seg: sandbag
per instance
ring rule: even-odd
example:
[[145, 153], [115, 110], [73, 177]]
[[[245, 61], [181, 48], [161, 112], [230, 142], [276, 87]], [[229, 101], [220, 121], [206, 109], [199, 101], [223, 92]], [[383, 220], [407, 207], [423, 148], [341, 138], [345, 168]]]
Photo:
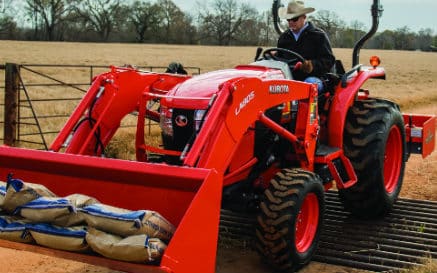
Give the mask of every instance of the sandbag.
[[75, 209], [66, 215], [64, 215], [52, 220], [51, 223], [58, 226], [67, 227], [86, 224], [83, 214], [77, 212], [77, 208], [82, 208], [88, 205], [99, 203], [97, 199], [86, 195], [80, 194], [72, 194], [65, 197], [72, 205]]
[[89, 250], [89, 247], [85, 240], [86, 232], [86, 227], [82, 226], [68, 227], [69, 228], [55, 226], [48, 224], [43, 223], [39, 224], [31, 224], [27, 226], [32, 236], [35, 240], [37, 244], [51, 248], [55, 249], [78, 252], [84, 252]]
[[90, 205], [100, 203], [98, 200], [93, 197], [88, 196], [83, 194], [72, 194], [65, 197], [68, 200], [77, 208], [81, 208]]
[[125, 238], [115, 235], [103, 232], [93, 228], [89, 228], [86, 237], [87, 242], [92, 250], [100, 254], [105, 257], [122, 261], [142, 263], [151, 263], [160, 260], [164, 251], [167, 247], [165, 243], [156, 238], [151, 238], [146, 235], [133, 235]]
[[4, 200], [6, 193], [6, 182], [0, 181], [0, 211], [3, 205]]
[[132, 211], [103, 204], [92, 204], [94, 205], [87, 206], [79, 211], [83, 214], [88, 226], [107, 232], [124, 237], [134, 235], [145, 234], [151, 237], [160, 239], [166, 241], [170, 240], [175, 230], [174, 226], [157, 212], [148, 210], [144, 210]]
[[0, 239], [6, 240], [23, 243], [30, 243], [34, 242], [33, 238], [26, 228], [27, 222], [23, 220], [16, 217], [10, 216], [0, 216]]
[[35, 223], [51, 223], [60, 218], [68, 215], [71, 213], [76, 213], [76, 209], [71, 203], [68, 199], [64, 198], [52, 197], [40, 197], [16, 208], [14, 212], [15, 215], [19, 215]]
[[1, 205], [1, 209], [5, 211], [9, 214], [13, 213], [17, 207], [21, 206], [27, 203], [40, 197], [56, 197], [56, 195], [45, 187], [46, 186], [26, 182], [26, 183], [19, 179], [14, 179], [10, 176], [8, 176], [7, 184], [6, 189], [6, 193], [3, 202]]

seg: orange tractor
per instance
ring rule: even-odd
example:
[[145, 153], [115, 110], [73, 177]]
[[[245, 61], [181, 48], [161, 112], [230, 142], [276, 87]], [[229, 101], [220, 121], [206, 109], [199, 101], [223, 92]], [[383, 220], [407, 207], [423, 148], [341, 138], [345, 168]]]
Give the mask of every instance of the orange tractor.
[[[90, 88], [50, 147], [49, 151], [0, 146], [0, 176], [5, 177], [11, 173], [17, 178], [45, 185], [58, 195], [81, 193], [92, 196], [105, 203], [128, 209], [148, 209], [157, 211], [177, 227], [158, 265], [130, 265], [120, 262], [118, 269], [149, 272], [215, 272], [215, 265], [221, 208], [257, 214], [256, 238], [259, 252], [278, 270], [291, 272], [307, 264], [314, 254], [323, 225], [325, 200], [324, 192], [335, 185], [346, 210], [363, 217], [381, 216], [389, 212], [401, 189], [405, 164], [411, 153], [418, 153], [425, 157], [435, 149], [435, 116], [402, 115], [396, 103], [371, 97], [361, 86], [369, 79], [385, 79], [385, 71], [376, 63], [371, 66], [358, 65], [358, 52], [366, 37], [354, 49], [354, 67], [347, 72], [339, 71], [330, 75], [327, 92], [319, 99], [314, 85], [293, 80], [292, 70], [302, 59], [297, 53], [294, 63], [284, 63], [271, 53], [282, 49], [266, 49], [253, 63], [194, 76], [139, 71], [133, 68], [112, 67], [110, 71], [95, 77]], [[133, 112], [138, 112], [135, 144], [137, 161], [105, 158], [105, 149], [125, 116]], [[146, 144], [146, 119], [160, 123], [162, 146], [156, 147]], [[375, 32], [380, 10], [379, 1], [375, 0], [372, 9], [374, 25], [368, 37]], [[279, 5], [279, 1], [274, 1], [274, 15]]]

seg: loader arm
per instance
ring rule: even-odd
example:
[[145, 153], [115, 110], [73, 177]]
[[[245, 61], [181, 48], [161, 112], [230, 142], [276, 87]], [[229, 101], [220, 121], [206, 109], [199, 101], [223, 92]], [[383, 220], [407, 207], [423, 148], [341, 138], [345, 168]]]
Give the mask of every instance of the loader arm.
[[[51, 151], [59, 151], [62, 146], [66, 147], [65, 152], [74, 154], [99, 155], [103, 152], [103, 150], [119, 127], [122, 119], [131, 112], [138, 111], [139, 104], [142, 96], [145, 90], [163, 95], [176, 85], [191, 77], [186, 76], [152, 73], [148, 72], [142, 73], [137, 71], [132, 68], [120, 68], [112, 67], [110, 72], [101, 75], [95, 78], [89, 90], [83, 99], [77, 107], [50, 147]], [[150, 112], [151, 117], [156, 120], [159, 116]]]
[[313, 85], [300, 82], [285, 80], [263, 80], [259, 78], [244, 78], [227, 82], [223, 85], [202, 129], [199, 133], [184, 161], [185, 165], [206, 168], [216, 168], [219, 172], [224, 173], [236, 151], [237, 145], [247, 130], [251, 128], [255, 121], [259, 121], [289, 141], [291, 145], [295, 145], [298, 154], [302, 159], [304, 168], [313, 169], [314, 154], [319, 126], [317, 118], [316, 107], [312, 108], [308, 106], [307, 111], [302, 111], [299, 120], [301, 121], [296, 131], [296, 136], [264, 115], [264, 111], [272, 107], [296, 100], [302, 101], [309, 105], [316, 105], [315, 99], [317, 92]]

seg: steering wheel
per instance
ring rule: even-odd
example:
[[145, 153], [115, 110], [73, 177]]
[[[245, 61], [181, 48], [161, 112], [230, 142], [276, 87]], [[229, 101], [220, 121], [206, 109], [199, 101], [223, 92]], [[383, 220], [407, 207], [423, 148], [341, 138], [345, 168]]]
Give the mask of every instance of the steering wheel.
[[[299, 62], [303, 63], [305, 60], [301, 55], [296, 52], [287, 49], [281, 48], [269, 48], [263, 51], [262, 55], [263, 59], [281, 61], [286, 63], [290, 66], [294, 66]], [[279, 53], [277, 52], [283, 53], [280, 55], [287, 55], [287, 54], [292, 56], [292, 58], [288, 59], [289, 58], [280, 57], [273, 53]]]

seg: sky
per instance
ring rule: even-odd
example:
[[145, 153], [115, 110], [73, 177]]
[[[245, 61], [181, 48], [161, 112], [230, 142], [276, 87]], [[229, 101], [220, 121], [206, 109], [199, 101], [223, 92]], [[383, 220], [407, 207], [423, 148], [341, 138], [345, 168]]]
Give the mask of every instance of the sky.
[[[437, 35], [437, 0], [380, 0], [380, 3], [383, 7], [384, 11], [380, 19], [378, 31], [389, 30], [395, 30], [406, 26], [411, 31], [418, 32], [419, 30], [429, 28]], [[352, 21], [356, 20], [362, 23], [369, 29], [372, 22], [370, 8], [373, 3], [373, 0], [306, 0], [304, 5], [316, 8], [316, 12], [319, 10], [327, 10], [336, 13], [340, 19], [344, 21], [349, 25]], [[273, 0], [236, 0], [239, 2], [245, 2], [256, 8], [261, 12], [271, 9]], [[185, 12], [192, 13], [196, 11], [198, 0], [173, 0], [174, 3]], [[287, 5], [289, 0], [282, 0], [281, 3]], [[207, 0], [210, 4], [214, 0]]]

